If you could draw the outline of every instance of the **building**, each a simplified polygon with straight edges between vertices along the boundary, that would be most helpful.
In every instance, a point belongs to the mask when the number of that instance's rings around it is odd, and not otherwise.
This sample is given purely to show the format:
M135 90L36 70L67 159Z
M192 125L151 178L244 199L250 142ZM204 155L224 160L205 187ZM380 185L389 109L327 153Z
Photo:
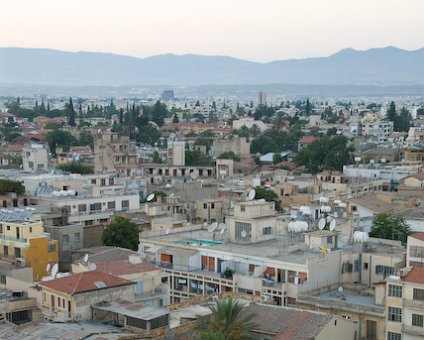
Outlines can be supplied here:
M245 137L241 137L235 136L231 138L219 139L214 139L212 149L212 153L213 157L218 157L222 154L226 152L233 152L236 156L240 157L249 156L250 154L250 141Z
M96 135L94 139L94 157L95 171L96 173L115 172L125 176L130 176L137 166L137 155L135 151L135 142L131 141L128 136L122 136L116 133L110 132L104 132Z
M266 92L260 91L258 94L258 105L266 105L267 103L267 96Z
M401 340L399 339L409 340L422 339L424 336L424 268L417 267L411 269L405 276L401 277L395 276L389 277L386 283L386 301L387 323L386 327L387 335L387 339Z
M185 142L179 141L168 141L168 151L167 164L171 166L185 166Z
M48 169L48 151L46 145L42 144L30 143L32 144L25 144L22 153L22 167L24 171L33 172L40 172L44 171Z
M169 101L174 99L174 91L172 90L165 90L162 92L161 99L164 101Z
M219 223L223 221L223 201L220 199L204 199L200 200L197 200L196 205L196 221L209 224L216 222Z
M92 305L102 302L111 302L121 300L134 301L135 290L134 289L135 283L125 279L98 271L88 271L38 283L42 291L42 311L46 319L58 322L92 320Z
M0 216L0 257L5 260L12 261L19 267L32 267L33 281L39 281L48 274L46 269L48 264L52 265L58 263L59 258L58 245L58 241L51 239L49 234L44 232L43 222L29 219L28 215L25 215L18 211L13 214L3 211Z
M424 267L424 235L423 231L418 233L415 233L408 236L407 243L407 250L406 267Z

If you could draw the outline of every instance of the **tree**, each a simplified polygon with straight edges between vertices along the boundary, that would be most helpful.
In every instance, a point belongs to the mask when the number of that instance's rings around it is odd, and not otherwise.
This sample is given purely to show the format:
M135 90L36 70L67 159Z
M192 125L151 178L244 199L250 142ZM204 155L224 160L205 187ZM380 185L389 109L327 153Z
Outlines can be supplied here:
M312 111L312 107L310 103L309 99L307 99L305 107L305 111L306 115L309 115Z
M80 135L78 144L82 145L83 146L90 146L92 149L94 146L94 138L90 131L88 130L84 130L80 132Z
M202 333L201 339L223 339L227 340L252 339L258 339L258 335L252 332L258 326L251 321L254 319L255 315L251 314L247 314L243 315L243 304L235 299L230 298L228 299L218 299L216 305L210 306L212 314L210 322L207 324L207 328Z
M395 120L396 114L396 107L394 102L392 101L390 104L389 110L387 112L387 116L388 120L393 121Z
M232 151L228 151L223 153L217 158L220 159L231 159L235 161L240 161L240 157L239 157Z
M25 187L20 182L16 181L8 180L4 179L0 179L0 193L1 195L5 195L12 192L17 194L20 195L25 193Z
M185 165L188 166L210 166L212 161L212 159L208 156L207 156L200 151L198 150L186 150L185 153Z
M146 126L142 126L139 130L137 137L138 142L150 145L154 145L159 141L161 136L161 132L153 126L148 125Z
M87 174L92 174L94 173L94 169L92 166L88 166L78 162L74 163L70 163L58 165L58 168L64 171L72 173Z
M410 232L410 227L405 221L403 217L398 215L389 215L385 213L380 213L375 216L372 223L372 228L369 236L373 237L386 239L393 240L398 240L402 242L402 244L406 244L408 236Z
M173 123L179 123L179 119L177 114L175 113L173 117Z
M71 146L76 144L76 140L74 136L67 131L64 131L56 129L51 131L47 134L47 140L49 144L49 148L54 155L56 152L56 147L59 146L64 147L65 151Z
M273 158L273 164L277 164L283 161L283 158L280 153L274 153Z
M102 241L104 245L109 246L113 246L125 248L133 250L137 250L139 242L139 229L136 224L133 223L128 219L121 216L116 216L110 224L104 229L102 237Z
M162 162L162 160L160 156L158 151L155 150L152 155L152 162L155 164L161 164Z
M255 190L256 194L255 195L255 199L264 199L267 201L274 201L275 203L275 207L277 211L281 211L282 210L281 206L281 202L278 198L277 194L271 189L266 187L256 187Z
M76 115L73 104L72 99L73 98L70 98L65 110L68 117L68 125L73 127L77 125L76 124L75 119Z

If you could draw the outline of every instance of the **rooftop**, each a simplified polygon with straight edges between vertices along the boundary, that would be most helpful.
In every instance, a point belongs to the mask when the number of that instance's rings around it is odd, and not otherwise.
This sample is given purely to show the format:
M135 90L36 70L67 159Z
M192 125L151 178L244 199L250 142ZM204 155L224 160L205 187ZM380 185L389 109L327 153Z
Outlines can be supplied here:
M101 310L124 315L139 319L146 320L151 320L171 313L167 310L144 305L140 303L135 303L127 301L115 301L111 302L99 303L93 306L95 308Z
M160 270L155 266L150 263L145 262L141 263L131 263L127 261L118 261L114 262L104 262L96 263L97 271L103 272L108 274L117 276L126 275L137 273L140 273L153 271Z
M91 271L87 272L84 272L61 278L48 281L44 281L39 283L40 286L48 288L67 294L72 295L85 292L114 287L129 285L134 284L133 282L98 271Z
M289 308L284 308L261 304L251 303L242 313L242 315L246 315L251 314L255 315L253 321L257 326L258 331L266 332L276 336L276 339L294 339L299 340L314 339L334 317L334 316L326 314L293 309Z
M403 279L406 282L421 284L424 284L424 268L420 267L413 267L411 270Z

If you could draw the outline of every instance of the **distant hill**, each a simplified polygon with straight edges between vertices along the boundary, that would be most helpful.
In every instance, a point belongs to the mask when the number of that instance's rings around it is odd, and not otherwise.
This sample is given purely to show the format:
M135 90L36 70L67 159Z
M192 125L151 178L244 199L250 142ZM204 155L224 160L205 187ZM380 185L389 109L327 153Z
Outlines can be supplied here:
M224 85L247 84L285 84L308 85L367 85L390 86L424 85L424 48L416 51L407 51L392 47L364 50L345 49L329 57L287 60L264 63L252 62L224 56L175 55L169 54L154 56L143 59L106 53L80 52L76 53L45 49L7 48L0 48L0 84L40 84L64 86L83 86L164 85Z

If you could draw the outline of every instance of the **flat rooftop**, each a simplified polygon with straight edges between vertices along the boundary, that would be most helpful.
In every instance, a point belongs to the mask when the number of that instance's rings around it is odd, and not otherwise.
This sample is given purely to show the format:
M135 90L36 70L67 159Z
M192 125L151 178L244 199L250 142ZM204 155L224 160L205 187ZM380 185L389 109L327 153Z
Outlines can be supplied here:
M340 302L341 301L353 304L373 306L375 305L375 297L368 295L362 295L357 291L345 289L340 292L336 289L319 295L319 299L323 300L336 301Z
M162 235L145 238L140 239L142 243L155 243L160 244L159 248L164 249L168 247L172 250L176 248L195 251L206 248L222 252L244 255L263 257L294 263L305 264L308 258L319 256L322 252L310 250L302 241L289 240L289 238L277 235L275 239L252 244L238 244L230 242L226 242L220 232L212 233L205 229L195 229L197 230L173 232L167 234L163 233Z

